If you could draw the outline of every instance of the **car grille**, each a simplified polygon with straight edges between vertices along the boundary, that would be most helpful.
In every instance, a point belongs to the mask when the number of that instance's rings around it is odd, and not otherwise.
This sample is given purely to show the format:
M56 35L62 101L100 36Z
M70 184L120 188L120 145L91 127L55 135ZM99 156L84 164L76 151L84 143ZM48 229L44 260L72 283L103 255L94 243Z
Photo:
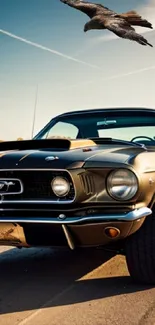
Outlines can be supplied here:
M37 170L23 171L25 170L16 170L12 171L0 171L0 178L7 179L13 178L18 179L22 182L24 188L23 193L14 195L15 194L9 195L4 195L4 201L7 200L16 200L20 201L25 200L48 200L56 202L57 201L73 201L75 197L75 192L72 180L70 175L67 171ZM70 183L70 192L66 196L62 198L58 198L53 192L51 186L51 181L57 176L61 176L67 179Z

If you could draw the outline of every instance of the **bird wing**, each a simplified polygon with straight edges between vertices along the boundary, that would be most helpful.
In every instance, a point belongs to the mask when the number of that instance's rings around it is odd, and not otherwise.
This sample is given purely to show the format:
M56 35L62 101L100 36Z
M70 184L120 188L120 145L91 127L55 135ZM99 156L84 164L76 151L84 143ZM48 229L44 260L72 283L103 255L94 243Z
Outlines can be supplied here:
M91 18L99 14L108 15L116 15L116 13L108 8L103 6L104 5L99 4L95 4L90 2L85 1L73 0L59 0L67 5L81 11L86 14Z
M105 22L104 21L105 28L106 28L114 33L118 36L124 38L134 41L135 41L143 45L148 45L152 47L152 45L141 35L137 33L136 32L134 28L125 20L120 18L107 18Z
M125 34L130 33L136 30L128 23L128 22L123 19L115 18L109 19L109 18L104 21L104 23L105 27L109 30L113 32L120 37L124 37Z

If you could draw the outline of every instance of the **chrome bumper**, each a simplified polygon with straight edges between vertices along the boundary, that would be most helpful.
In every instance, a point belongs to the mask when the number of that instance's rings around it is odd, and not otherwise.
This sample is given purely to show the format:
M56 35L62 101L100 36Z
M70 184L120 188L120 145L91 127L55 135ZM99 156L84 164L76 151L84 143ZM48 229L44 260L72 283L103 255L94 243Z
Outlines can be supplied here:
M60 214L58 218L37 217L1 217L0 215L0 223L23 223L44 224L68 224L66 225L73 224L77 224L85 222L85 223L90 222L111 221L134 221L145 217L152 214L152 210L146 207L142 207L144 208L137 209L127 213L117 214L93 215L84 216L78 217L67 217L63 214Z

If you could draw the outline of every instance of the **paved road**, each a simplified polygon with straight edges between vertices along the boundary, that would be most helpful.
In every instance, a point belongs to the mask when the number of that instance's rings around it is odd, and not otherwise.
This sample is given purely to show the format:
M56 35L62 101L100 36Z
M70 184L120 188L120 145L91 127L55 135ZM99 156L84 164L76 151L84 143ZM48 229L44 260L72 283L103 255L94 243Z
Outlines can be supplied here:
M109 254L102 251L92 251L81 253L74 253L68 250L36 249L28 249L20 250L1 247L0 252L0 325L82 325L123 325L128 324L151 325L155 325L155 288L138 286L132 283L127 271L124 257L120 256L113 257Z

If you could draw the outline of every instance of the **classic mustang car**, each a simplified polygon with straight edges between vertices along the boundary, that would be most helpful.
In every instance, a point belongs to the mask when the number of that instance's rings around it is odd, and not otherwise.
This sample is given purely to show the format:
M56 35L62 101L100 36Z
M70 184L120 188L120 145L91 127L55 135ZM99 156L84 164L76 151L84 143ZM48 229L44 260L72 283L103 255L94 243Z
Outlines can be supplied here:
M111 108L78 111L66 113L53 118L32 140L1 142L0 147L0 245L10 245L18 247L47 246L68 246L72 249L83 247L101 247L114 250L117 254L125 254L130 275L137 282L155 284L155 172L155 110L142 108Z

